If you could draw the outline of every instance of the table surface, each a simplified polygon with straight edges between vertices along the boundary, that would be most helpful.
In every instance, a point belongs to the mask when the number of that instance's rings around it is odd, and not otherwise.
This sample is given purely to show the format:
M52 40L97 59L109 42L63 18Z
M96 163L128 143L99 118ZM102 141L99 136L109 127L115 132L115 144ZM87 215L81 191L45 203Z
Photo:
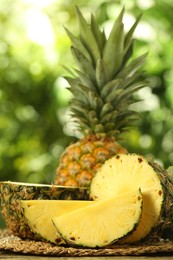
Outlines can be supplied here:
M150 256L128 256L108 256L102 257L98 256L100 257L77 257L77 258L77 259L88 260L99 260L97 259L104 260L108 259L111 260L149 260L173 260L173 256ZM57 259L61 260L60 259L74 260L76 257L65 257L43 256L35 256L18 254L10 253L5 253L1 251L0 252L0 259L4 259L8 260L8 259L28 260L34 259L37 260Z
M0 259L4 259L8 260L12 259L25 260L29 260L33 259L38 260L45 260L50 259L57 260L55 259L64 260L73 260L77 258L77 259L82 260L121 260L160 260L173 260L173 256L162 256L133 256L110 256L100 257L102 256L94 257L64 257L46 256L38 256L19 254L11 253L3 251L0 251Z

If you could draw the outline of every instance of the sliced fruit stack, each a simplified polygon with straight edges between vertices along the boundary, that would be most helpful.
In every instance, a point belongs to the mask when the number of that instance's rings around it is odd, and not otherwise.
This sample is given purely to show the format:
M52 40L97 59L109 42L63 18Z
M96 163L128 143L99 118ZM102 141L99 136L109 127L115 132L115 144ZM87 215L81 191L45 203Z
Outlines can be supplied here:
M112 243L120 238L125 236L134 230L137 226L139 222L142 210L142 196L140 190L129 193L118 196L114 196L111 198L100 202L88 201L44 201L21 201L21 205L23 208L24 215L33 231L37 233L47 240L59 244L66 243L72 245L77 245L90 247L103 246Z
M91 182L90 193L90 197L91 201L51 201L47 200L39 201L21 201L21 206L23 209L23 213L33 231L39 234L42 238L57 244L64 244L88 247L101 247L116 243L127 244L136 243L147 238L154 239L163 237L166 231L172 228L173 196L172 184L169 180L166 172L157 164L148 160L141 155L131 154L118 154L104 163Z

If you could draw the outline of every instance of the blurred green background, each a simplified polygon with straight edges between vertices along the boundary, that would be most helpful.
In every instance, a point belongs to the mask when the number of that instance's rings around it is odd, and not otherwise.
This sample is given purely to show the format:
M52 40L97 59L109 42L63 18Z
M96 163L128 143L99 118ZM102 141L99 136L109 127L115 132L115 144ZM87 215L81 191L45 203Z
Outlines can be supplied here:
M122 145L126 146L129 151L151 156L166 168L173 163L173 38L173 1L165 0L137 0L125 1L79 0L0 0L0 7L0 139L0 181L7 180L40 183L53 183L59 156L67 145L75 139L73 126L67 123L69 119L69 101L71 96L67 89L67 83L62 77L67 74L64 66L71 68L74 64L70 50L70 41L65 33L64 26L69 28L76 35L78 31L78 27L75 6L79 6L86 19L90 19L90 13L94 11L100 24L108 31L123 5L127 8L124 20L125 28L129 28L138 14L143 13L142 19L135 33L136 40L134 56L148 51L148 58L144 68L151 87L140 90L136 95L143 100L133 107L141 114L141 120L131 131L125 134Z

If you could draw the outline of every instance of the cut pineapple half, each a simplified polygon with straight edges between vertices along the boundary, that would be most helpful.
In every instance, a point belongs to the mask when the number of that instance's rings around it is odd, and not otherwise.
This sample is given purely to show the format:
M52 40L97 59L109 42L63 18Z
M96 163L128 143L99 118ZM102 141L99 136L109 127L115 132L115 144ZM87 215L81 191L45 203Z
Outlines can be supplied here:
M66 200L21 200L20 203L23 210L24 217L26 218L29 225L32 231L40 236L44 239L51 242L58 244L66 243L62 240L62 239L58 234L53 224L51 219L55 217L60 216L73 210L91 205L95 203L94 201Z
M142 209L142 196L140 190L138 190L133 192L114 197L110 199L98 202L89 206L84 208L84 207L63 215L59 217L53 218L53 222L57 230L62 237L68 244L86 247L102 247L112 243L116 241L121 238L126 236L134 230L135 230L140 220Z
M131 191L136 189L136 187L140 187L141 189L143 200L143 206L142 217L139 225L137 229L129 238L123 239L123 243L133 243L142 239L146 237L157 223L159 219L161 212L164 198L164 194L162 185L159 176L155 170L148 162L144 157L139 155L133 154L121 154L114 157L106 161L93 179L91 184L90 191L90 196L93 200L100 201L110 198L118 194L122 194L125 192Z

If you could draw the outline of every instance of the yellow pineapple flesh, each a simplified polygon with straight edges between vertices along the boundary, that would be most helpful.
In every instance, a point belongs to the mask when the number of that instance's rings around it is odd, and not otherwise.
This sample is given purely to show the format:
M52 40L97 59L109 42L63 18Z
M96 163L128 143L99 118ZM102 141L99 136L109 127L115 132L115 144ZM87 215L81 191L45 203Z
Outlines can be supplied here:
M90 192L91 199L98 201L103 201L114 196L132 191L136 189L136 187L140 187L142 193L143 203L142 217L138 227L132 235L122 240L122 243L134 243L143 239L148 235L159 237L163 235L164 231L168 228L172 227L172 192L172 186L168 179L166 171L161 168L158 164L149 161L143 156L135 154L119 154L106 161L98 171L91 183Z
M57 230L62 237L68 244L86 247L102 247L113 243L120 239L120 238L128 236L132 231L136 229L139 223L141 215L142 209L142 196L140 190L137 190L132 192L124 194L97 202L84 208L84 207L70 212L59 217L53 218L53 222Z
M64 240L59 236L52 222L52 218L60 216L76 209L80 208L85 207L94 203L94 201L83 201L77 200L79 201L71 200L22 200L20 202L21 207L23 210L23 214L28 224L33 232L34 233L41 238L50 242L58 244L65 244Z

